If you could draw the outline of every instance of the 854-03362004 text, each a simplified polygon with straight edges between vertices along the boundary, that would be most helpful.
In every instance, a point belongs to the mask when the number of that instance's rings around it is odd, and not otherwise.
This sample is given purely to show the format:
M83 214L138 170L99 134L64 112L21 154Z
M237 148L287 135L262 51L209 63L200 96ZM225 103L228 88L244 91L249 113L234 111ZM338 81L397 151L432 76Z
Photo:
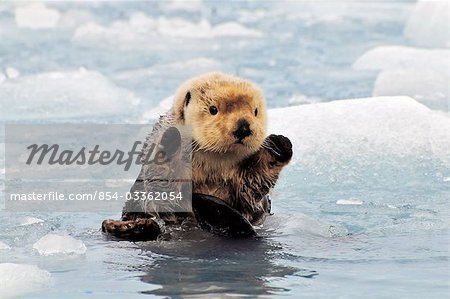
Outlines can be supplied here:
M181 201L183 198L182 192L127 192L125 193L105 191L96 191L92 193L71 193L67 194L59 192L55 192L42 193L35 192L27 193L11 193L9 197L9 201L115 201L124 201L122 200L131 201L147 200L162 201Z

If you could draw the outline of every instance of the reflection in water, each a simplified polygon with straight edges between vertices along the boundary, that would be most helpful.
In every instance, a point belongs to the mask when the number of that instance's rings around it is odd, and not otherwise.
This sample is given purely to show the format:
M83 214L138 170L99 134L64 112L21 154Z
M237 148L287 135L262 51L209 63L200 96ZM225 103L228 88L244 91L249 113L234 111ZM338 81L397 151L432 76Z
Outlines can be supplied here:
M173 233L173 238L169 241L140 243L139 247L143 250L143 254L153 258L154 262L150 265L143 265L138 268L145 273L140 280L161 287L142 293L166 296L170 295L229 294L261 295L285 292L290 290L271 285L272 280L289 276L311 278L319 274L313 270L301 269L289 266L277 264L276 260L289 258L282 251L282 247L268 237L253 239L234 239L218 237L196 229L191 229L187 231Z

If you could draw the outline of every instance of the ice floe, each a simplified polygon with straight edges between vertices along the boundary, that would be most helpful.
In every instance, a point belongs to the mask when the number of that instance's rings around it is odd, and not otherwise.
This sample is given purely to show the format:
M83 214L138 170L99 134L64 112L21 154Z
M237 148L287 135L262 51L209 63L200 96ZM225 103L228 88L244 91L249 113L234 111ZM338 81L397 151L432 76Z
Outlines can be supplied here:
M2 83L0 94L2 105L0 112L0 119L8 120L41 119L58 119L76 117L89 117L95 115L100 117L110 115L123 114L130 110L139 103L140 99L127 90L120 88L98 72L81 69L77 71L40 73L36 75L24 76L13 80L9 79Z
M29 2L17 3L14 9L16 27L34 30L49 29L72 29L95 19L95 18L90 11L82 9L71 9L64 11L60 11L54 7L50 7L42 2L32 1L34 2Z
M409 181L441 171L447 172L450 164L450 118L443 113L433 111L409 97L377 97L364 99L345 100L275 109L269 110L269 132L286 135L292 140L294 148L293 164L298 164L298 177L303 177L307 180L325 177L327 181L342 180L349 182L353 180L366 181L369 176L372 182L379 180L386 182L405 179L409 174Z
M1 241L0 242L0 250L8 250L12 248L7 244Z
M448 111L450 98L450 50L444 49L423 49L400 46L382 46L369 50L364 54L354 63L353 67L358 70L381 70L374 85L373 96L387 96L406 95L412 97L433 109L439 109Z
M59 11L55 9L47 7L42 3L38 2L33 2L22 5L15 8L15 20L16 24L19 28L42 29L54 28L57 24L61 16Z
M207 20L203 19L198 22L193 22L179 18L170 18L162 16L157 18L153 18L143 13L139 12L131 15L129 19L124 21L116 21L108 26L103 26L96 23L89 23L77 28L73 36L73 41L84 44L104 42L118 46L127 47L136 47L149 48L161 47L161 37L174 38L180 38L200 39L231 36L252 37L260 37L264 34L254 29L248 28L238 23L232 22L221 23L214 26ZM177 42L176 40L171 42Z
M5 69L5 73L7 77L12 79L16 78L20 76L20 72L16 69L12 67L8 67Z
M87 250L85 244L80 240L78 240L70 236L65 236L53 234L47 234L36 242L33 246L39 253L44 256L57 255L75 255L84 254Z
M365 53L354 63L353 67L358 70L381 70L404 69L420 69L433 71L445 74L450 74L450 50L444 49L425 49L401 46L381 46L370 50Z
M8 263L0 263L0 298L16 298L20 296L42 290L49 286L51 282L51 275L48 271L40 269L36 265Z
M412 97L429 107L433 109L438 109L446 111L450 111L450 77L432 71L422 70L388 70L380 73L375 82L373 92L373 96L407 95Z
M20 226L23 226L36 224L40 224L44 223L44 220L35 217L31 217L27 216L28 217L24 217L21 219Z
M362 205L363 203L363 201L359 199L355 198L351 198L347 199L340 199L336 201L336 204L339 205Z
M413 9L408 20L404 30L404 35L411 41L418 46L431 47L450 47L450 28L449 24L450 16L450 1L441 1L419 0Z
M161 4L163 9L165 10L172 11L186 11L191 12L196 11L201 9L203 5L203 1L201 0L191 0L187 1L183 0L170 0L168 1L164 1L159 4Z
M170 110L172 106L174 101L173 96L169 96L163 100L155 107L151 109L144 112L141 118L141 123L147 123L151 120L157 120L160 116L164 114Z

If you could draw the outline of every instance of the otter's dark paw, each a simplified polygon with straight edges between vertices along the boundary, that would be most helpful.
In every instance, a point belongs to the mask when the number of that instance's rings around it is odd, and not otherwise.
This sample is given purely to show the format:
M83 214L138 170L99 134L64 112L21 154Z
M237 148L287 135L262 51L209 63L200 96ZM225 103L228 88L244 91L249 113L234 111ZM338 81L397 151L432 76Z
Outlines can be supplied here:
M167 157L171 157L177 152L181 145L181 135L179 130L175 127L169 127L164 133L161 140L160 144L163 148L163 150L165 153Z
M271 134L266 138L268 142L267 141L268 148L269 148L272 155L278 162L280 162L284 163L289 161L292 157L293 153L292 148L292 144L288 138L284 136L280 135Z
M201 228L212 233L224 236L237 237L252 237L256 236L256 232L251 224L243 215L220 199L213 196L195 193L192 196L192 206L196 220Z
M156 240L159 235L161 234L161 230L158 224L152 219L140 219L125 221L108 220L103 220L102 227L102 231L115 237L122 239L130 240L135 241Z

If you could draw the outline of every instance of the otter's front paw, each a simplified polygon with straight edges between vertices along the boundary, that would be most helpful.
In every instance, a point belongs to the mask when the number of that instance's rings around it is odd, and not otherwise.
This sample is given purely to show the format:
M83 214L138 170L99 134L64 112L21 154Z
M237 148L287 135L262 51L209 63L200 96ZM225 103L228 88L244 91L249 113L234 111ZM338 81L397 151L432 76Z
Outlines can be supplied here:
M289 162L292 157L293 153L292 148L292 144L288 138L284 136L272 134L267 137L267 144L271 154L278 162L285 163Z
M150 219L140 219L125 221L108 220L104 220L102 224L102 231L111 235L118 238L123 239L137 241L152 240L156 240L159 235L161 234L161 230L158 224L154 220L149 218Z
M161 140L160 144L163 148L163 150L166 156L170 158L178 151L181 145L181 134L179 130L175 127L169 127L164 133Z

